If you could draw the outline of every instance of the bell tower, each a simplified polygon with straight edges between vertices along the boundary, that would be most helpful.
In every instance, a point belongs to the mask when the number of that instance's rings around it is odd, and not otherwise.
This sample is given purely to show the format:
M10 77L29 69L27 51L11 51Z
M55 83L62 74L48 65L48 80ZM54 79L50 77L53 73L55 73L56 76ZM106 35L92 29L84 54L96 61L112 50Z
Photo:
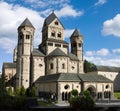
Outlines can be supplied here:
M35 29L31 23L28 19L27 17L23 22L18 28L18 44L17 49L18 47L17 52L18 50L17 57L17 67L16 82L16 89L18 86L18 88L22 86L25 86L23 87L28 88L30 84L30 59L31 53L33 50L33 45L34 33Z
M83 73L83 37L78 30L79 29L75 29L73 33L70 38L71 42L71 53L72 53L78 57L79 61L79 66L78 70L80 70L77 72L82 73Z

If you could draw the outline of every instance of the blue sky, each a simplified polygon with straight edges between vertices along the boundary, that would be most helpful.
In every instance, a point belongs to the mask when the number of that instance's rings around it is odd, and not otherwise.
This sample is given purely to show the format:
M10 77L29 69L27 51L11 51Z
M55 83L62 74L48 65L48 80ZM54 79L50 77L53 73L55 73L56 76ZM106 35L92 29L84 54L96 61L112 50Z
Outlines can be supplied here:
M91 62L92 62L97 65L103 65L116 66L120 67L120 42L119 44L120 38L120 0L0 0L0 72L2 67L3 62L12 62L13 60L13 50L16 46L17 42L17 27L22 23L27 16L36 29L35 35L34 46L37 47L41 42L41 30L43 23L44 19L54 10L55 14L57 15L64 26L65 28L65 40L69 42L69 38L75 28L78 28L81 34L83 35L84 39L84 59L86 59Z

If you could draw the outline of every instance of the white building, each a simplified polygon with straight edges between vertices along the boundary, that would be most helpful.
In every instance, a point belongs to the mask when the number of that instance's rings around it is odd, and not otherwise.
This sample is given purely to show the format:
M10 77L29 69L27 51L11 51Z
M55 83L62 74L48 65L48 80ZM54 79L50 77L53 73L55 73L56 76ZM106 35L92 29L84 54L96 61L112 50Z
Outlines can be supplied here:
M70 93L73 89L77 89L79 93L83 91L88 89L95 98L105 98L112 97L113 95L113 82L110 80L101 75L89 74L84 74L83 67L83 37L78 30L76 28L70 38L71 44L71 52L69 52L69 45L64 39L64 27L58 18L53 12L45 19L42 30L42 41L37 49L34 49L33 44L35 28L34 27L28 19L25 19L22 24L18 27L18 44L14 51L14 65L16 62L15 87L16 88L23 86L27 88L33 85L36 87L36 95L39 96L44 97L48 97L51 93L52 95L53 93L57 100L62 101L68 100L69 96L70 98ZM3 64L3 73L4 75L8 75L12 72L5 72L6 69L10 67L9 63L7 68L5 68Z

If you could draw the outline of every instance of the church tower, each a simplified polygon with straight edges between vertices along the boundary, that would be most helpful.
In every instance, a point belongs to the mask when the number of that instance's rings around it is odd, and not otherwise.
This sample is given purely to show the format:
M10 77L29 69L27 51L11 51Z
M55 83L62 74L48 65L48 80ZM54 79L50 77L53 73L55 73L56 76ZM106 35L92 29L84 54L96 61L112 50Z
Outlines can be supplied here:
M79 71L77 72L82 73L83 73L83 37L78 30L79 29L75 29L73 33L70 38L71 42L71 53L72 53L78 57L79 61L79 69L78 67Z
M22 86L25 86L23 87L28 88L30 84L30 59L31 53L33 50L33 45L34 33L35 29L34 27L28 19L26 18L23 22L18 28L18 44L17 49L18 47L17 52L18 52L17 55L17 67L16 82L16 88L18 88Z

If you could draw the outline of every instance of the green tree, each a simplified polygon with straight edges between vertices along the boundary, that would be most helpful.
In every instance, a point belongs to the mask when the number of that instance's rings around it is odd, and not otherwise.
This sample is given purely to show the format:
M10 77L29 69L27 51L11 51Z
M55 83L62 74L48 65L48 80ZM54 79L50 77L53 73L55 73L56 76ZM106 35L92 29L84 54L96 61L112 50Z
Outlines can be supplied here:
M13 91L11 86L9 86L7 90L8 94L8 95L12 96L13 95Z
M31 87L29 93L30 97L35 97L35 87Z
M75 89L74 88L71 92L72 96L77 97L78 95L78 91Z
M25 96L26 94L26 90L23 85L20 89L20 96Z
M88 60L84 60L84 72L86 73L90 71L92 67L93 68L96 68L96 65L92 63L87 61Z

